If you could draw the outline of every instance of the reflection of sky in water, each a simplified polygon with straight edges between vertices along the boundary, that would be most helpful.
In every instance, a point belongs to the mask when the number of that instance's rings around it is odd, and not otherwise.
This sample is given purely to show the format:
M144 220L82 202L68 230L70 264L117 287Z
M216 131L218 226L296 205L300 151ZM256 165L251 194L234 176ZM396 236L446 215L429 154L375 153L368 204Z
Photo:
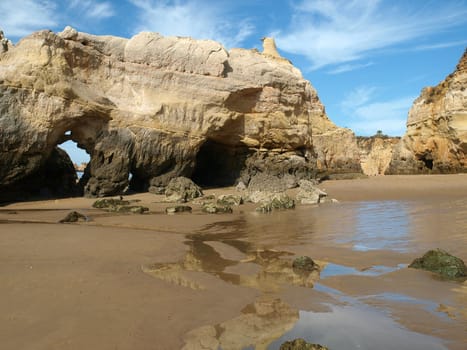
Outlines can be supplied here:
M360 202L355 204L354 215L355 225L351 232L348 232L349 236L336 240L340 243L352 244L354 250L365 251L369 250L386 249L401 251L408 251L407 247L409 231L409 217L408 212L409 206L407 202L397 201L373 201L369 202Z
M353 305L341 306L329 305L331 312L314 312L300 311L300 319L292 330L288 332L269 346L269 350L279 349L280 345L285 341L297 338L303 338L309 342L322 344L334 350L371 349L397 350L401 349L422 350L446 350L439 339L430 336L412 332L402 327L387 315L372 308L364 305Z
M378 276L395 271L399 269L407 267L407 264L400 264L396 267L392 267L379 265L373 266L371 268L363 270L359 270L355 268L331 263L328 263L320 273L320 278L323 279L328 277L346 275L374 276Z

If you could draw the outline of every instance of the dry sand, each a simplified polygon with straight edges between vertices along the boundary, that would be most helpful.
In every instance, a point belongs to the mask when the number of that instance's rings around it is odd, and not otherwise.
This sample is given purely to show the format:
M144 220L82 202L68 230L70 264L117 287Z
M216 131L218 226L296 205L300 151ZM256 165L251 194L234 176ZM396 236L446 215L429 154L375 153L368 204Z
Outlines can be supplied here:
M298 207L293 214L281 213L261 215L254 213L254 204L236 207L233 214L212 215L202 214L196 204L192 214L166 215L163 210L170 204L160 202L162 197L146 193L127 196L150 208L150 215L116 215L92 208L93 199L80 198L14 203L0 208L0 349L180 349L188 342L194 349L222 344L223 348L242 348L249 340L261 348L291 329L298 320L298 310L322 312L334 305L353 304L335 295L336 291L367 305L390 312L393 319L411 331L440 337L449 349L463 349L467 341L467 283L435 280L430 273L402 268L380 276L362 275L331 276L321 280L301 281L280 264L300 254L310 255L324 265L329 262L362 270L376 265L393 266L409 263L415 252L384 250L357 251L344 244L338 244L319 229L338 221L339 210L329 205L322 207ZM467 207L467 175L458 175L378 177L360 180L326 181L321 187L344 204L358 201L403 200L432 203L462 205L455 231L418 233L413 250L419 253L436 243L467 260L467 227L460 233ZM57 223L71 210L77 210L91 217L93 221L70 224ZM313 241L301 234L303 222L309 226L309 216L315 215ZM431 302L421 304L395 298L380 298L385 293ZM230 188L209 190L205 194L221 194L234 191ZM410 226L423 231L426 227L415 221ZM453 220L444 214L435 221ZM305 286L307 282L316 283L315 289Z

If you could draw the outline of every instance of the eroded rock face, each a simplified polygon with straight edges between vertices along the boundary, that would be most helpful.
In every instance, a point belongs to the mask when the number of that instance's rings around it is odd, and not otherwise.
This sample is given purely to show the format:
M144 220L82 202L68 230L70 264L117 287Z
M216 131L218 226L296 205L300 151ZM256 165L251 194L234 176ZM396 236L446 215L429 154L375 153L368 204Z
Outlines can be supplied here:
M315 114L311 117L313 128L313 134L312 132L314 150L316 154L317 162L317 169L319 173L335 174L346 173L362 173L360 161L360 151L357 143L357 139L352 130L345 128L338 127L323 113L322 117Z
M396 147L389 167L387 171L388 174L444 173L467 172L467 49L458 65L456 70L437 86L424 88L421 94L415 101L409 112L407 124L407 131L400 142Z
M233 184L239 180L249 181L251 173L272 169L281 176L288 174L300 178L311 176L316 166L316 153L324 167L345 165L356 168L351 147L343 147L347 153L337 156L328 155L341 150L330 150L319 140L314 151L312 139L312 124L317 123L316 133L322 137L328 131L321 124L332 129L335 136L340 139L343 132L351 140L351 132L336 127L328 120L315 90L287 60L254 50L234 49L228 51L214 41L175 37L163 37L156 33L141 33L129 39L80 33L69 27L57 34L50 31L36 32L0 53L0 187L19 184L43 166L57 144L71 139L88 152L91 158L81 182L87 196L102 196L120 194L126 189L147 190L149 186L158 187L166 185L174 176L196 177L202 185Z
M370 176L384 175L390 164L395 146L400 142L400 137L389 137L384 135L380 136L375 135L371 137L357 137L357 142L360 149L360 160L363 173Z

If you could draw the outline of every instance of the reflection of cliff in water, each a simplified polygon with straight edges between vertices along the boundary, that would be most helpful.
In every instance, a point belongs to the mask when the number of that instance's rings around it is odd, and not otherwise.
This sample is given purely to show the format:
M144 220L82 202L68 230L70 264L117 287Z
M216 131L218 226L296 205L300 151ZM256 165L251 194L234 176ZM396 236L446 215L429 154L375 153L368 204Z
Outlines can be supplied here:
M184 243L189 246L189 250L182 261L170 263L159 263L142 267L143 271L148 274L171 283L195 289L203 289L207 288L198 282L192 273L189 277L186 272L201 272L210 274L228 283L254 288L263 291L275 291L282 285L293 285L307 287L312 287L315 280L319 279L319 272L298 273L293 270L292 266L291 253L268 249L256 249L253 244L239 239L233 239L232 233L213 235L209 233L190 235L191 240Z
M261 291L262 295L253 303L244 308L240 316L216 325L203 326L188 333L185 338L185 350L192 349L242 349L253 345L257 349L266 349L270 343L292 328L298 319L298 310L294 309L279 299L271 296L283 286L292 285L304 287L313 287L313 282L319 278L319 272L298 272L293 270L292 265L291 253L269 249L259 249L252 243L241 239L246 238L246 230L238 229L238 225L245 227L245 221L236 224L235 230L231 230L228 225L214 229L219 233L213 233L213 227L208 227L204 232L189 236L189 240L185 242L189 249L182 261L170 263L155 264L142 267L145 273L170 283L197 290L210 288L201 282L201 278L197 278L197 273L208 274L232 284L253 288Z
M185 344L182 350L201 349L213 349L234 350L243 349L253 345L256 350L267 349L268 345L276 339L291 329L298 320L299 312L278 299L262 297L244 308L240 316L213 326L212 325L200 327L188 333L184 338Z

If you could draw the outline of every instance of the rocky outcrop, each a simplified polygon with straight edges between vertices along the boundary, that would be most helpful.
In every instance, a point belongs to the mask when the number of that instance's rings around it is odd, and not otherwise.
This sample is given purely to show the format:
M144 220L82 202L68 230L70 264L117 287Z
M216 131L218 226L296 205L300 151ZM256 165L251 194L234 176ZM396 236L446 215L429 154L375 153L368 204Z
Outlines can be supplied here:
M0 54L8 51L13 45L11 41L7 38L4 35L3 31L0 30Z
M360 150L360 161L362 170L364 174L369 176L384 175L390 164L395 146L400 142L400 137L389 137L385 135L376 135L369 137L357 137L357 143Z
M30 173L22 178L22 182L9 183L5 185L0 185L0 202L5 202L35 198L57 198L61 197L81 195L82 192L77 182L78 180L73 164L67 153L58 147L54 147L49 155L42 164L35 168L30 169ZM0 163L0 172L2 172L4 164Z
M467 50L466 50L459 63L456 70L437 86L424 88L421 94L415 101L409 112L407 124L407 130L401 141L396 147L390 164L386 173L393 174L440 173L446 173L467 172Z
M313 115L311 121L313 128L312 134L314 150L316 154L317 162L317 171L322 174L362 173L360 162L360 151L357 143L357 139L353 131L347 128L338 127L327 117L324 112L321 116Z
M235 49L226 51L218 42L177 37L163 37L156 33L141 33L129 39L85 34L68 27L62 32L40 31L22 39L16 46L7 45L0 55L0 187L23 184L26 178L41 169L57 145L68 140L73 140L90 155L90 161L80 181L84 193L89 196L117 195L127 189L144 190L163 187L175 176L186 176L203 185L227 185L241 180L246 183L256 172L271 171L277 176L291 175L298 180L311 177L316 170L317 155L320 171L329 168L358 170L353 147L345 146L355 138L349 130L338 128L329 121L315 90L293 65L270 50L263 54L255 50ZM312 125L318 141L313 149Z
M411 268L422 269L434 272L448 279L464 278L467 277L467 268L463 260L446 252L446 251L439 249L431 250L426 253L421 257L414 260L408 267Z

